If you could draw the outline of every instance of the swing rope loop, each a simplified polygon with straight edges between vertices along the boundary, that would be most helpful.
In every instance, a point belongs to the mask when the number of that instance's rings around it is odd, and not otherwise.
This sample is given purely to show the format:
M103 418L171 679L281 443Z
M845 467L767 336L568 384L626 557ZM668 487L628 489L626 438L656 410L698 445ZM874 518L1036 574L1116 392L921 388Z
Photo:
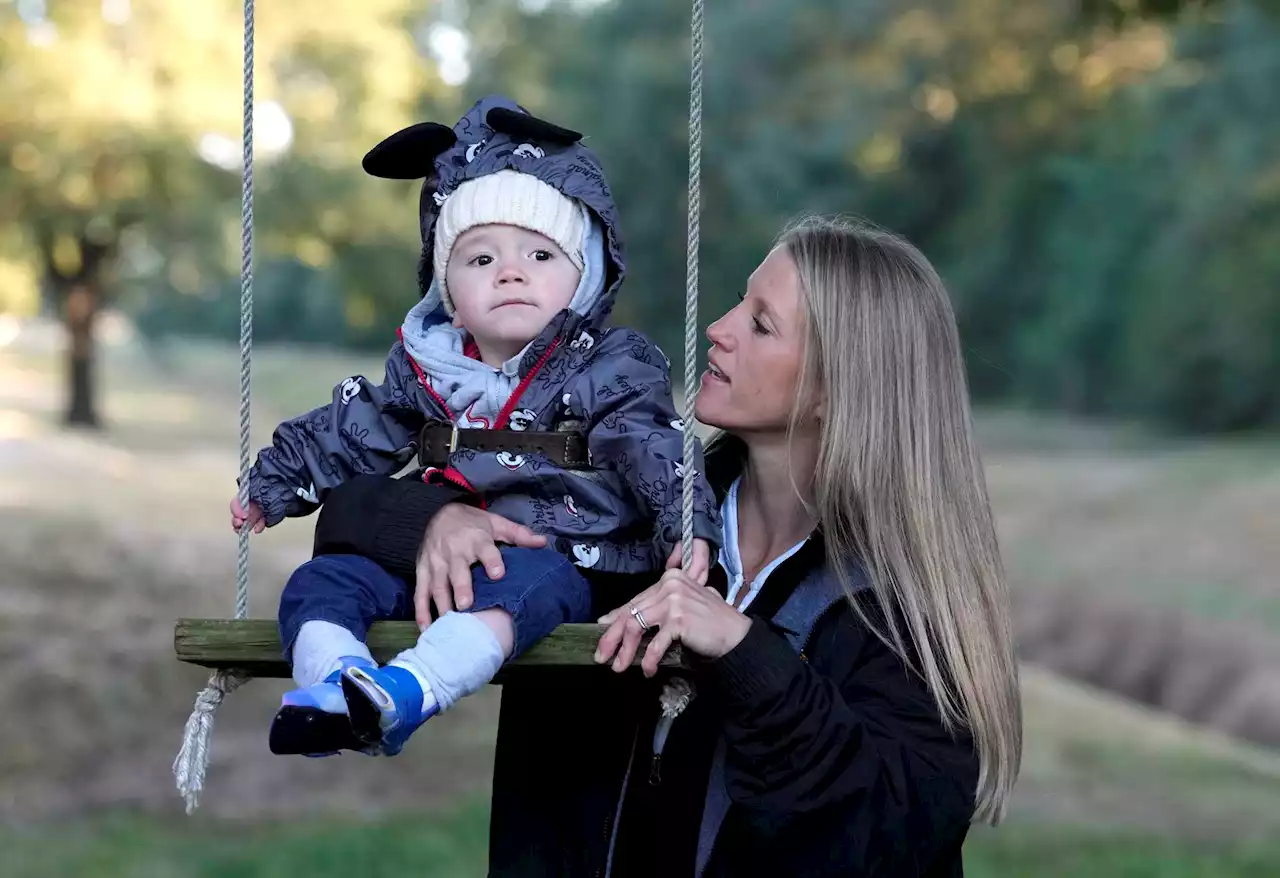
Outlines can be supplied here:
M254 0L244 0L243 83L243 144L241 229L242 245L239 349L240 359L239 412L239 499L242 507L249 508L251 373L253 314L254 187L253 168L254 44ZM215 712L226 696L249 679L248 674L232 671L216 671L197 696L193 710L185 726L182 744L173 766L177 789L184 799L187 814L191 814L198 805L210 756L209 751ZM241 527L238 537L235 620L247 617L249 567L249 539L252 528Z

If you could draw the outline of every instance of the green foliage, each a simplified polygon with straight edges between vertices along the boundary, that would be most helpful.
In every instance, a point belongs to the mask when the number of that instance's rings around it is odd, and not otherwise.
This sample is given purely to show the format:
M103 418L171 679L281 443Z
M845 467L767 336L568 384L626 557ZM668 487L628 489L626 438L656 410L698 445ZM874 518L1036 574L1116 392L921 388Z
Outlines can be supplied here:
M1073 152L1058 150L1039 159L1024 175L1028 191L1041 196L1004 214L1031 231L1020 251L1001 267L1034 291L1034 308L1019 311L995 345L1012 366L1005 389L1033 403L1082 412L1135 414L1185 430L1218 431L1280 424L1280 148L1280 102L1268 85L1280 76L1279 32L1270 21L1246 8L1235 8L1223 23L1189 25L1177 31L1177 60L1143 83L1127 89L1085 122ZM995 289L1001 277L992 272L980 281Z
M857 213L908 236L936 262L952 288L970 361L971 383L977 395L1082 413L1132 415L1184 430L1220 431L1280 424L1280 141L1274 84L1280 71L1280 30L1262 4L1097 3L1074 11L1055 4L975 0L955 4L821 1L800 9L781 3L737 4L708 15L701 271L703 323L726 310L783 223L804 211ZM499 2L474 4L482 89L511 87L538 110L588 132L613 181L631 251L632 279L617 312L678 350L684 270L688 3L657 0L644 4L610 3L588 16L568 2L531 15Z
M783 223L803 212L842 212L863 215L912 239L937 264L953 290L976 395L1087 414L1119 414L1196 432L1280 425L1280 106L1272 86L1280 73L1280 21L1275 0L1097 0L1077 5L1035 0L815 0L729 4L708 11L705 71L701 304L703 325L729 308ZM360 5L334 1L259 11L258 100L279 102L294 123L294 142L286 154L261 157L257 178L259 337L381 347L415 298L417 184L370 180L357 166L364 149L414 117L449 122L482 92L501 89L545 116L584 131L604 162L621 210L632 270L615 318L646 330L672 354L680 349L685 271L689 5L687 0L521 3L485 0L435 7L399 0ZM0 111L0 259L23 259L54 280L94 262L105 292L116 290L147 331L236 335L239 252L237 176L198 159L195 147L207 132L238 140L239 3L206 4L197 17L138 1L127 25L107 25L96 2L50 4L60 41L44 47L27 40L11 5L0 6L0 72L12 98ZM472 76L463 88L447 89L432 76L425 28L438 13L470 33Z

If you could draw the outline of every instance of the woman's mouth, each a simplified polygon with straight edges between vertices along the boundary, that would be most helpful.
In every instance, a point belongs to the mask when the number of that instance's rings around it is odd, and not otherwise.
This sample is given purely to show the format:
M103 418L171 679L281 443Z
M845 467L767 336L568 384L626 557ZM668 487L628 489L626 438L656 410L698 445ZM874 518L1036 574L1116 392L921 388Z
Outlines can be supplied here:
M713 364L709 363L706 373L710 379L726 383L730 383L728 377L719 369Z

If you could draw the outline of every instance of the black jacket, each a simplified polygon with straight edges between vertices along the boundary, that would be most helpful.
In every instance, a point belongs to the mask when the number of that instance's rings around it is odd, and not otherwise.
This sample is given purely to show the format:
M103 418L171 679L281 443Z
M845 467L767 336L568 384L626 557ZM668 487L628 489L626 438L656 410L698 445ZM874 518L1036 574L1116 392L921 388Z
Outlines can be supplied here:
M819 535L775 570L746 613L755 620L743 643L719 660L700 662L694 671L699 694L673 727L659 763L651 754L660 685L634 672L619 676L605 669L515 674L504 687L496 752L491 816L490 875L500 876L602 876L610 859L614 878L692 875L712 753L721 733L727 742L726 779L732 802L704 876L962 876L961 849L973 812L978 763L969 738L947 734L925 685L843 603L819 621L802 656L767 622L808 570L825 562ZM451 489L379 477L361 477L333 492L317 523L315 553L359 552L412 580L413 563L427 520L446 503L468 499ZM742 466L732 442L707 452L708 479L722 494ZM648 582L602 577L592 582L600 613L621 604Z

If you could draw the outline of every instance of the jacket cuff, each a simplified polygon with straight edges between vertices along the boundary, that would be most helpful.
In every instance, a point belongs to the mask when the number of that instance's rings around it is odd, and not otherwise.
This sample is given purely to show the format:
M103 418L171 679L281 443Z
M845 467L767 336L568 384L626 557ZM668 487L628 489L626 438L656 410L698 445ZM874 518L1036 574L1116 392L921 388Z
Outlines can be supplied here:
M728 708L750 704L758 704L772 693L785 691L796 674L800 659L786 639L761 620L754 618L747 634L735 648L718 659L707 662L703 665L704 678L708 681L712 693Z
M656 537L655 542L663 554L663 560L683 539L683 522L680 515L660 519L655 528ZM716 560L715 552L722 548L723 538L723 530L717 520L706 514L695 512L693 524L693 536L707 541L713 549L711 561L714 565Z
M708 515L695 513L693 524L694 537L706 540L716 550L723 548L724 539L722 526L716 519ZM716 560L713 553L712 564Z
M290 495L287 486L276 484L264 477L256 464L249 472L249 488L248 495L250 502L255 503L262 509L266 527L273 527L288 516Z

